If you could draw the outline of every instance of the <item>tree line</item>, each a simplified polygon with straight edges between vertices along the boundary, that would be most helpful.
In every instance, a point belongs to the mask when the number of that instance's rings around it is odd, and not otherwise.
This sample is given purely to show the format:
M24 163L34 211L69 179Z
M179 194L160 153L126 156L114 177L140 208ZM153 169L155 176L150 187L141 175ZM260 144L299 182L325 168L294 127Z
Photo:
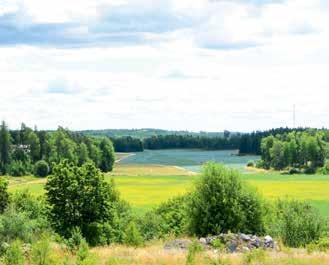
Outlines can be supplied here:
M238 150L239 148L240 154L252 154L261 155L261 143L262 139L271 135L285 134L293 131L302 132L306 130L308 130L308 128L294 128L296 129L289 128L285 128L281 127L281 128L272 129L265 131L256 131L251 133L241 134L239 145Z
M289 167L291 168L302 169L307 173L314 173L319 168L323 168L329 153L329 130L320 130L310 129L305 131L294 131L281 134L267 136L261 140L261 156L262 160L258 162L260 167L269 168L273 168L277 170L281 170Z
M100 138L94 138L85 136L79 133L73 132L60 127L54 132L49 132L30 128L23 123L19 130L9 130L7 124L3 121L0 126L0 172L3 176L5 174L19 176L34 173L37 164L46 164L51 171L52 164L56 164L65 159L74 164L80 166L89 161L91 161L100 169L104 172L112 171L115 158L113 145L110 139L106 137ZM41 161L44 163L39 163Z

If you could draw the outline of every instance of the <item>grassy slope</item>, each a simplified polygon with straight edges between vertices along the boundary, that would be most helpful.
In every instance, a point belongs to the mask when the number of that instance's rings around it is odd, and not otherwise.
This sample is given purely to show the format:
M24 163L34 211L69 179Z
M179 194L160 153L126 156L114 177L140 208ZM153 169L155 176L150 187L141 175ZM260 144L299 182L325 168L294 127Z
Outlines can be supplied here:
M109 180L113 177L118 188L124 199L131 203L135 210L141 213L166 200L171 197L182 194L190 189L194 180L199 177L183 169L171 166L149 166L118 165L115 169L113 173L107 175L105 179ZM289 197L301 200L310 200L314 206L316 206L324 216L329 216L329 176L315 175L293 175L295 176L283 175L272 172L260 172L258 173L243 174L243 178L248 182L257 187L260 192L266 197L271 199ZM10 178L10 191L20 190L28 188L35 194L39 195L44 192L43 187L45 180L32 177L25 177L21 178Z

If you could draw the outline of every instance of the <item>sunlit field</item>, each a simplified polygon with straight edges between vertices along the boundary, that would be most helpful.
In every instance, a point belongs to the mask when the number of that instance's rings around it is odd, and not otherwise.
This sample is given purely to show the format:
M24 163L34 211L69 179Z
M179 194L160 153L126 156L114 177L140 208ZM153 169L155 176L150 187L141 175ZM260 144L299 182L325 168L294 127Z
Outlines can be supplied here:
M192 184L199 176L181 168L172 166L132 165L117 165L113 173L105 175L108 182L113 177L119 191L124 199L129 202L137 213L142 213L148 210L171 197L183 194L192 188ZM309 201L318 208L322 215L329 216L329 177L320 175L282 175L278 173L251 173L242 173L243 179L258 189L266 198L271 199L282 198L286 197ZM10 191L14 191L28 189L35 195L40 195L44 193L43 187L46 180L29 176L20 178L10 178L10 183L9 187Z

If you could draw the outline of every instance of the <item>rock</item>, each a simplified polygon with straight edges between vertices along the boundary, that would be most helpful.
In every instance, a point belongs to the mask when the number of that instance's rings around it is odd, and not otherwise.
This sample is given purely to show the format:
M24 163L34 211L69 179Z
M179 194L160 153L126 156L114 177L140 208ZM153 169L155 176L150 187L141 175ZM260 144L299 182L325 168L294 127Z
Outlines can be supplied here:
M275 244L271 236L268 235L264 237L264 247L267 248L274 248Z
M188 249L189 245L193 242L191 240L185 239L177 239L166 243L164 247L166 249L184 249L182 250Z
M240 239L244 240L245 241L250 241L251 240L251 236L247 235L242 233L241 235L240 233Z
M200 238L199 241L201 244L206 245L207 245L207 241L206 238Z

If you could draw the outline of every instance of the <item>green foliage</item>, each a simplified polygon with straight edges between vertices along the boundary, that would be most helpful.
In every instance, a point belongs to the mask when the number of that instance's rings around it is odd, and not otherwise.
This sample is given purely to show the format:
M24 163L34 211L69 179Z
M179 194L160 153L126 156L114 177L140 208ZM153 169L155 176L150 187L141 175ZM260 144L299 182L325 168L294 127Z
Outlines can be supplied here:
M9 201L8 186L8 182L4 178L0 177L0 214L2 214L8 205Z
M104 172L108 172L112 171L115 158L114 150L112 142L107 138L103 138L100 144L101 158L100 165L100 169Z
M186 225L188 221L187 216L187 206L188 196L181 196L169 200L159 205L158 207L151 211L146 213L143 217L139 222L140 229L145 239L146 240L164 238L170 236L178 236L183 234L187 232L187 228Z
M248 161L247 166L248 167L254 167L255 165L254 161Z
M36 242L32 245L32 249L31 253L32 261L34 265L49 265L54 264L53 260L51 257L51 251L52 249L50 243L51 238L48 237L50 236L44 235L43 236L40 240Z
M235 232L243 231L257 234L263 232L264 228L264 222L262 218L263 207L258 195L249 190L247 186L241 182L239 173L235 170L229 169L220 164L208 163L204 167L201 179L196 183L195 188L191 195L191 199L189 203L188 212L190 220L190 232L199 236L205 236L211 234L217 234L230 231Z
M143 243L143 238L134 222L130 222L127 227L125 231L124 242L126 245L133 246L137 247L142 245L144 242Z
M50 206L50 219L55 230L64 237L69 238L74 228L80 228L81 232L88 242L100 242L92 238L99 232L103 230L106 223L114 226L118 218L126 212L118 213L119 210L122 210L118 194L114 186L114 182L106 183L101 172L97 169L93 163L87 163L80 167L71 164L66 160L55 166L53 170L53 175L49 176L45 189L47 201Z
M49 174L50 168L49 170L49 166L47 162L43 160L41 160L37 162L34 167L34 172L35 176L41 177L45 177Z
M65 242L69 250L73 253L75 253L78 249L81 243L84 238L83 237L80 229L78 228L73 228L71 233L71 237L69 239L65 240Z
M296 131L285 134L279 134L275 136L271 135L261 140L261 151L262 159L264 162L263 167L267 168L271 167L277 170L281 170L288 167L304 169L304 173L315 173L316 169L324 166L325 159L327 154L327 144L324 131L305 130L307 131L297 132Z
M319 239L324 230L324 223L318 212L311 206L307 203L293 200L279 200L276 204L274 209L275 213L275 217L269 231L273 236L277 236L281 238L283 242L286 246L294 247L298 247L305 246L310 243L314 241Z
M7 172L9 175L18 177L27 175L31 173L32 166L31 165L29 162L25 162L14 160L8 165L7 170Z
M186 265L197 265L195 259L197 254L203 250L202 246L197 242L195 241L189 245L188 250L186 262Z
M5 174L6 174L6 170L7 166L10 162L10 152L11 138L8 129L7 125L3 120L2 123L0 126L0 173Z
M4 264L7 265L24 265L24 257L22 249L22 245L20 241L17 240L13 242L6 251L4 258Z
M32 239L37 237L44 231L48 230L48 223L46 217L45 210L45 206L42 200L33 197L26 191L18 193L15 193L12 197L9 205L5 211L0 217L0 241L9 243L14 240L19 239L24 242L32 243Z
M307 245L307 249L309 253L318 251L323 252L329 251L329 237L323 237L318 240Z

